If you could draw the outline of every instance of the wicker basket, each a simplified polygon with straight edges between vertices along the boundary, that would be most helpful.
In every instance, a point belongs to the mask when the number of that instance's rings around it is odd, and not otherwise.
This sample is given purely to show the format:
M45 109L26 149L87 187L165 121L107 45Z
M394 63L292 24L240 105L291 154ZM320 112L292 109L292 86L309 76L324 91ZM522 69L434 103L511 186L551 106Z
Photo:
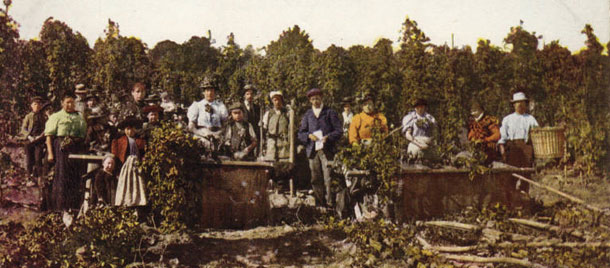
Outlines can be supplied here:
M563 157L564 153L565 140L564 129L563 127L544 127L540 128L533 128L530 132L532 142L534 151L535 158L543 159L554 158L559 158Z

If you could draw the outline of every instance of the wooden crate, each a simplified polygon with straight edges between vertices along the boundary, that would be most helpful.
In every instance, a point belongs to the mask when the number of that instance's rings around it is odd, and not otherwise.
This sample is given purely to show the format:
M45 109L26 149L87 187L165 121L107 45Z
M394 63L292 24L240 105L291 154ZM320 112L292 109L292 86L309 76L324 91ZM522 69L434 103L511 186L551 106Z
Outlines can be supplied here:
M268 224L270 212L270 207L268 199L267 189L272 167L269 163L230 161L226 161L221 164L210 164L206 167L203 180L202 203L202 212L201 223L203 228L217 228L240 229L249 228Z
M510 174L515 173L528 177L534 170L530 168L503 168L501 169L492 169L489 174L476 176L473 180L469 180L469 171L461 169L403 169L399 179L399 186L402 190L396 202L395 213L400 223L416 219L427 219L451 213L458 212L469 206L478 209L493 206L497 203L505 205L512 210L518 208L528 211L531 207L531 201L527 195L522 193L522 189L526 194L530 186L522 181L518 190L516 186L518 179Z

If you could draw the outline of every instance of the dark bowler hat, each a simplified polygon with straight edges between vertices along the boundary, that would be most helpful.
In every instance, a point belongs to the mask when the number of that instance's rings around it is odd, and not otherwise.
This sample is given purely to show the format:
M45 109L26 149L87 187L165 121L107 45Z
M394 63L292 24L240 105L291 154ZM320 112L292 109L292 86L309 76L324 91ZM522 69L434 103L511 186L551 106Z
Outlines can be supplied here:
M309 98L316 95L320 95L320 96L322 95L322 91L318 88L314 88L310 89L307 93L307 97Z
M352 102L352 98L350 97L345 97L342 99L342 103L345 104L351 104Z
M33 103L33 102L37 102L41 104L42 104L42 103L44 99L42 97L38 96L33 96L35 97L32 97L30 102Z
M231 112L233 110L238 109L242 110L243 113L243 107L240 102L234 102L229 106L228 111Z
M428 104L426 100L421 98L418 98L415 103L414 106L414 107L421 106L419 105L427 106Z
M374 101L374 96L372 94L368 93L369 94L365 94L363 98L359 101L362 103L364 103L370 100Z
M143 100L147 103L157 103L161 101L160 97L156 94L154 93L149 95Z
M108 113L110 115L119 115L119 110L114 108L111 108Z
M123 129L127 127L141 128L142 126L142 121L132 116L128 116L128 117L123 120L123 121L119 123L118 127L119 129Z
M243 89L243 93L246 93L248 91L253 91L253 92L257 90L256 86L255 86L252 84L246 84Z
M96 99L94 100L99 101L99 97L96 95L92 94L88 94L85 98L85 101L88 101L90 99Z
M87 115L87 120L97 119L99 118L103 118L105 115L101 112L93 112L95 113L91 113Z
M143 110L142 110L144 114L147 114L151 112L155 112L159 113L163 112L163 110L160 106L156 105L149 105L145 107L144 106Z

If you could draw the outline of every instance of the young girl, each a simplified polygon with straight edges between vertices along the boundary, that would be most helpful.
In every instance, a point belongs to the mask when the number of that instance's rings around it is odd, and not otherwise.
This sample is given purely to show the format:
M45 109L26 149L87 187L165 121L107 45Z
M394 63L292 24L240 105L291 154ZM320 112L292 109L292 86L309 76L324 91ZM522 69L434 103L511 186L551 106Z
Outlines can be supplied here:
M117 206L126 206L130 207L137 206L144 206L148 203L145 194L145 183L137 169L137 164L144 154L145 143L144 139L136 138L136 128L141 128L142 122L134 117L128 117L118 125L119 129L124 129L124 135L112 142L111 151L119 160L122 166L120 172L114 203Z

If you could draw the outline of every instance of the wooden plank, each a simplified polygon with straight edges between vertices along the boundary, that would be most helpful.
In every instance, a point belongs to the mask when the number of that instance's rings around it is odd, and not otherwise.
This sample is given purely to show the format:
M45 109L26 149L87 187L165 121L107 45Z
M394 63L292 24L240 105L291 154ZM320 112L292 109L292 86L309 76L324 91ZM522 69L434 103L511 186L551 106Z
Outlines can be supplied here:
M106 157L104 156L96 155L78 154L69 154L68 158L70 159L81 160L90 161L88 162L102 161Z
M256 167L269 168L273 168L274 164L270 162L247 161L240 161L224 160L219 163L213 162L207 162L202 164L205 166L227 166Z
M402 167L401 174L439 174L437 173L446 174L465 173L469 173L470 171L469 169L459 168L446 168L434 169L408 168ZM528 173L533 173L535 170L532 168L519 168L513 167L515 168L502 167L504 168L494 168L490 169L490 173L503 173L507 172Z

